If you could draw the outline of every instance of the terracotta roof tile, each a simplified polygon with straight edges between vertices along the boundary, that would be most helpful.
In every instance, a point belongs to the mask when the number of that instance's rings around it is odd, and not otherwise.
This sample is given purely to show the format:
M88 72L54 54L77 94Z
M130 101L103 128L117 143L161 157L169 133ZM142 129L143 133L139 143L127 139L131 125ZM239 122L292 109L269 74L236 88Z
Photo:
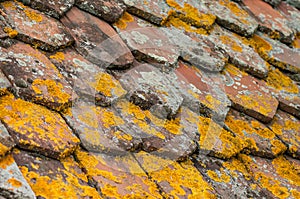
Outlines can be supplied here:
M300 11L297 9L291 6L285 2L281 2L277 8L280 12L281 13L288 19L288 23L289 27L298 33L300 32L300 24L296 22L300 20Z

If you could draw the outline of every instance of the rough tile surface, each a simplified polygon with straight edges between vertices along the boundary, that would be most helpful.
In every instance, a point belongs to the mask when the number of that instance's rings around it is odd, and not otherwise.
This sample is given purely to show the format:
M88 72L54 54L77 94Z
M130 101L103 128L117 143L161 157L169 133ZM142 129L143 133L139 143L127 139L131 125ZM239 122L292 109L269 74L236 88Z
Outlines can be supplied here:
M11 87L11 84L4 74L3 74L1 70L0 71L0 96L5 94L6 92L7 94L7 89Z
M10 151L15 145L15 143L11 136L9 134L7 130L4 125L0 122L0 159Z

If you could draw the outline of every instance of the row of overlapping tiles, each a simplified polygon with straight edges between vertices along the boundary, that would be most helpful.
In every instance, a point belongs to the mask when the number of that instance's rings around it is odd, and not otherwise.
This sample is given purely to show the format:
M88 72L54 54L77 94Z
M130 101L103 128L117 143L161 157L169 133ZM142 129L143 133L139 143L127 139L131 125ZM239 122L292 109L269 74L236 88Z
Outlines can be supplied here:
M234 2L226 1L180 2L182 1L124 1L127 7L116 1L95 2L91 1L81 1L75 2L83 11L73 6L72 1L58 1L54 4L32 1L30 6L56 18L63 17L59 21L14 1L3 1L1 64L1 115L1 151L2 159L0 167L4 177L1 182L2 195L21 198L38 196L45 197L117 197L148 197L186 197L190 195L197 197L235 196L260 197L299 197L299 191L299 160L299 100L299 87L295 81L299 74L299 54L293 33L298 32L298 25L285 16L299 18L298 10L282 2L279 7L281 13L262 1L253 4L249 1L242 1L243 8ZM5 155L15 145L27 152L14 149L13 156ZM244 10L250 11L260 19L259 23ZM290 47L261 33L257 29L291 46ZM198 148L201 154L187 159ZM97 17L113 23L113 27ZM88 152L78 148L79 143ZM179 164L173 160L186 160ZM121 156L113 157L102 153ZM72 158L75 150L76 161ZM290 156L281 156L285 152ZM129 151L137 151L133 155Z

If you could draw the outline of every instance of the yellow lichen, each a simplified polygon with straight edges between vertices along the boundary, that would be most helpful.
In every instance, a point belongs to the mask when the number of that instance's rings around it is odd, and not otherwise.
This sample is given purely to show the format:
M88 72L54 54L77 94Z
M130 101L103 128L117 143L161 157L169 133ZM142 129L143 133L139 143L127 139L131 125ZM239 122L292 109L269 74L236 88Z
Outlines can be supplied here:
M16 30L9 27L4 27L3 31L4 29L4 32L6 32L10 38L13 38L17 36L18 35L18 31L16 31Z
M31 20L37 22L41 22L43 20L43 16L36 11L24 5L20 2L17 2L18 6L20 6L27 17Z
M54 59L61 63L64 61L65 57L64 53L62 52L59 52L55 53L56 54L50 56L51 59Z
M220 174L216 173L215 171L209 170L208 169L207 174L213 181L218 182L226 183L230 182L230 176L228 175L221 169Z
M10 149L10 148L6 146L1 143L0 144L0 157L4 156Z
M231 12L232 13L236 15L236 16L243 17L247 17L250 15L244 10L239 8L237 4L234 2L227 0L219 0L219 3L224 6L228 8ZM245 20L241 22L244 22L242 23L249 24L249 21L248 23L244 23L248 21Z
M134 21L134 19L132 15L127 12L124 12L123 16L116 22L113 24L116 26L120 29L123 30L127 28L127 24Z
M12 156L12 154L11 156L10 154L0 159L0 168L4 170L9 166L13 164L15 162Z
M233 50L237 52L242 52L243 50L243 48L235 41L230 37L228 36L223 35L219 37L221 38L220 39L223 44L229 45L232 49Z
M234 176L238 177L237 171L238 172L239 172L243 174L243 175L246 180L250 180L251 179L251 175L250 175L245 166L241 161L235 158L234 158L230 161L226 161L222 163L224 164L222 164L225 168L229 170L231 175Z
M300 47L300 33L298 33L295 38L292 44L293 47L299 49Z
M22 186L22 183L16 179L15 178L11 178L6 181L12 185L12 186L17 188Z
M252 38L250 38L248 42L249 42L249 43L260 55L261 56L265 59L267 60L268 58L268 52L273 49L272 48L271 44L270 44L265 40L261 37L256 34L254 34Z
M272 146L271 147L272 152L276 155L277 155L287 150L287 147L279 140L272 140L271 143Z

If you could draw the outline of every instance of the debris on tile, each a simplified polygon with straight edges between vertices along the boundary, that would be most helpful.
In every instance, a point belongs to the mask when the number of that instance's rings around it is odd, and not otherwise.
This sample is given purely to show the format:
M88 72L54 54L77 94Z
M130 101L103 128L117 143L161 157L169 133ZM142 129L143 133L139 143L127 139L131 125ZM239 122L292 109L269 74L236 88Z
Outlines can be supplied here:
M49 158L37 156L28 152L18 150L14 150L13 156L16 162L24 177L32 189L34 193L37 198L43 198L47 199L56 198L93 198L98 199L102 198L96 190L96 189L90 186L88 179L72 156L66 158L60 161Z
M240 70L232 65L228 64L222 74L224 79L225 85L225 90L229 98L232 102L232 106L236 109L245 113L248 115L253 117L265 123L270 122L273 118L276 112L278 106L278 102L275 97L272 96L271 91L267 87L264 82L257 79Z
M148 178L146 174L132 155L129 154L125 156L113 156L97 153L86 152L82 150L77 150L75 155L78 160L81 167L86 171L88 176L95 182L96 186L100 189L101 193L104 197L111 198L162 198L156 185L153 181Z
M122 0L104 0L100 1L88 0L76 0L76 5L83 10L84 10L111 23L113 23L117 21L123 14L125 12L126 6L124 5Z
M0 159L8 153L6 152L9 152L15 145L15 143L13 139L9 134L5 126L0 122Z
M111 105L111 103L122 96L126 94L126 92L115 78L96 65L90 62L84 58L73 49L69 48L63 51L59 51L54 54L49 55L49 59L53 62L58 69L72 87L79 97L87 99L96 104L96 105L107 106Z
M282 111L278 110L275 116L273 121L269 124L269 126L272 130L288 147L288 152L292 157L300 159L300 120Z
M119 36L115 30L107 23L86 12L82 11L75 7L73 7L61 20L64 25L68 28L75 40L75 47L81 55L91 62L102 68L115 68L122 69L127 68L132 63L134 58L131 53L129 49Z
M254 4L252 0L243 0L243 3L250 12L258 19L259 25L259 30L268 34L271 38L278 39L283 42L288 44L292 43L292 42L294 38L294 34L292 30L288 27L288 20L278 11L272 8L272 6L265 2L261 0L257 0Z
M274 158L283 153L287 150L286 146L277 138L275 133L271 131L268 127L253 118L250 117L232 109L231 109L226 118L225 123L228 129L234 133L238 137L242 139L247 145L244 149L243 153L249 153L253 155L268 158Z
M38 47L44 50L51 51L71 45L74 41L72 37L66 30L60 22L38 11L28 7L19 2L11 1L6 1L1 4L5 13L10 16L8 22L14 29L18 33L17 38L36 47Z
M78 139L72 132L72 131L61 116L57 112L51 111L45 107L28 102L20 99L15 99L13 96L9 95L0 98L0 118L10 134L18 146L27 150L33 151L57 159L69 156L75 149L79 143Z
M166 34L155 26L143 20L129 14L130 13L125 12L121 19L114 24L114 26L117 30L120 36L125 42L131 50L135 56L138 61L144 61L163 64L166 66L175 66L176 63L179 56L179 50L175 43L172 39L168 38Z
M56 68L44 54L24 43L19 42L7 49L2 49L2 58L0 61L0 67L5 75L6 75L13 84L14 94L27 100L38 103L58 111L63 111L66 107L70 106L72 101L77 98L71 87Z
M27 182L23 176L16 163L12 155L8 155L1 159L0 160L0 177L1 175L0 181L1 189L0 198L2 197L6 198L27 199L36 199L35 195L30 186Z

